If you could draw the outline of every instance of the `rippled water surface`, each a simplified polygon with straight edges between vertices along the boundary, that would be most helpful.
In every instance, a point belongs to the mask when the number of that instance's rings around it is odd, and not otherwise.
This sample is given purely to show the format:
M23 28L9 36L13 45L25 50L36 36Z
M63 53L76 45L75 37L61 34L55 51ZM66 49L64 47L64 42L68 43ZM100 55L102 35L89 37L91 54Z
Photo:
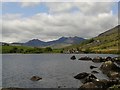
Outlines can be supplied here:
M94 65L100 67L101 63L94 63L90 61L70 60L70 56L71 58L72 54L34 54L29 54L31 55L25 54L5 54L7 55L2 55L2 81L3 87L11 87L30 88L56 88L59 86L62 88L79 88L82 83L78 80L74 79L73 77L79 73L84 72L89 72L93 71L89 68L91 66L89 65ZM77 58L77 59L81 57L82 56L90 56L91 58L93 57L100 56L105 57L110 56L114 57L117 55L103 54L87 54L89 55L83 54L79 54L75 55ZM36 75L42 77L42 80L34 82L29 79L33 76ZM97 74L94 75L98 77L99 78L108 78L100 72L99 69L95 69L93 70L97 70L101 73Z

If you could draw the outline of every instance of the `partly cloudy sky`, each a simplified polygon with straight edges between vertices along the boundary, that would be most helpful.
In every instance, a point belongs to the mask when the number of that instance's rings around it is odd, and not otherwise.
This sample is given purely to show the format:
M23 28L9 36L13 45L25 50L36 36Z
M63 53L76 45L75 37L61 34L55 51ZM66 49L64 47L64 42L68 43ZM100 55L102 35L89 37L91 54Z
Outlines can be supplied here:
M72 37L75 36L86 38L89 38L94 37L103 32L117 25L118 25L118 3L116 2L6 2L2 3L2 41L5 42L25 42L32 39L36 38L41 40L44 41L48 41L57 39L63 36L67 37L70 36ZM1 21L0 19L0 23L1 25Z

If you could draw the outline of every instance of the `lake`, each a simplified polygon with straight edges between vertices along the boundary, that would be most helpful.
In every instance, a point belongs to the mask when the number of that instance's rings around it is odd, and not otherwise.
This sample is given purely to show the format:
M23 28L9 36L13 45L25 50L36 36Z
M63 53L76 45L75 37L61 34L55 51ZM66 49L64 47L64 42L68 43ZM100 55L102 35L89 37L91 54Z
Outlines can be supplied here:
M83 72L89 72L89 74L92 70L88 67L90 67L90 65L94 65L100 67L100 65L103 63L95 63L91 61L83 61L77 60L82 56L89 56L92 58L98 56L106 57L108 56L115 57L118 55L108 54L3 54L2 57L2 86L5 87L10 87L29 88L56 88L60 86L62 88L76 88L81 87L79 86L83 84L78 80L73 78L76 74ZM99 74L95 74L99 79L103 79L103 78L107 79L107 76L103 75L101 71L98 70L100 69L93 69L99 71ZM36 81L31 81L30 78L35 75L42 77L42 80ZM75 55L77 59L76 60L72 60L69 58L73 55Z

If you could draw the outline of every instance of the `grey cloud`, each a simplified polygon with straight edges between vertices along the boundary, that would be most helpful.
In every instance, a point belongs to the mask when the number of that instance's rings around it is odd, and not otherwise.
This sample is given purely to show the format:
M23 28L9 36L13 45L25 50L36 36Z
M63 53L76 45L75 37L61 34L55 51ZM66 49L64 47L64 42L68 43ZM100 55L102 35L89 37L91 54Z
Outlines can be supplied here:
M85 38L89 38L94 37L100 33L105 31L117 25L119 23L117 23L118 21L117 16L113 15L110 8L111 7L111 3L74 3L75 4L69 3L60 3L60 4L58 3L56 8L54 8L56 5L56 3L47 3L48 7L51 8L51 12L56 12L53 14L39 13L33 16L29 17L22 17L22 15L17 15L19 14L14 15L10 15L8 14L3 16L3 37L3 41L8 42L20 42L18 41L24 42L31 39L36 38L47 41L50 40L56 39L63 36L77 36ZM82 10L74 13L68 12L65 11L71 8L71 7L75 6ZM88 6L88 9L83 9L86 8L88 4ZM68 4L68 6L65 5ZM61 5L62 4L64 5ZM54 6L51 6L52 5Z
M110 11L111 7L114 3L112 2L63 2L65 3L61 2L57 2L51 3L53 2L49 3L46 3L46 4L50 9L50 13L64 13L74 8L78 8L78 11L79 9L82 13L86 14L90 14L95 15L101 13L108 13Z

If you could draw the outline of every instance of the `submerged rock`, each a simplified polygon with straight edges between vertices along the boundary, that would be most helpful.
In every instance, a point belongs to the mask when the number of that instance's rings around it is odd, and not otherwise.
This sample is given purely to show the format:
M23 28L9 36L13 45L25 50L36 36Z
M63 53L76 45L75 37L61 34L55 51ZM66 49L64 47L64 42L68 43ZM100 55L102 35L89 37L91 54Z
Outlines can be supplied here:
M90 73L96 74L100 72L94 70L95 71L93 71Z
M89 73L83 72L84 73L80 73L73 77L76 79L80 79L78 80L83 79L89 75Z
M77 59L76 58L74 54L71 58L73 60Z
M42 79L41 77L37 76L33 76L30 80L34 81L38 81Z
M79 74L73 77L76 79L81 80L82 84L83 83L91 82L97 79L98 78L94 75L89 73L84 72Z
M83 57L82 57L77 60L91 60L93 59L87 56Z
M91 64L90 69L96 68L98 67L92 65Z
M61 88L61 86L58 86L58 88Z

